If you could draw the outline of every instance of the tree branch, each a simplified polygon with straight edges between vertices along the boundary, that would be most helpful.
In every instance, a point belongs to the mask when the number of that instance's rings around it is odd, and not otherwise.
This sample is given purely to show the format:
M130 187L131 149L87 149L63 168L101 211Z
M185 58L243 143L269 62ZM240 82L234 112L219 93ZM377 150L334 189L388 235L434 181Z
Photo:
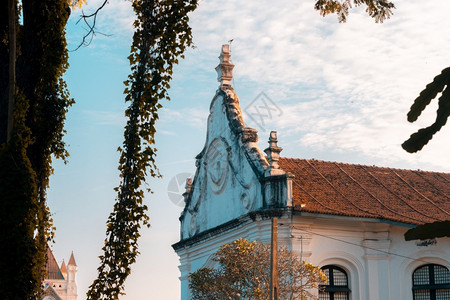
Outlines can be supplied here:
M97 18L97 16L100 10L104 8L108 2L108 0L104 0L100 7L97 8L95 12L90 14L86 15L83 10L79 20L75 23L77 24L81 21L83 21L88 27L87 32L83 37L81 42L75 49L70 51L75 51L79 49L80 47L85 46L89 46L93 39L93 38L96 34L100 34L105 36L109 36L111 35L104 34L97 31L95 29ZM92 20L91 24L90 20Z

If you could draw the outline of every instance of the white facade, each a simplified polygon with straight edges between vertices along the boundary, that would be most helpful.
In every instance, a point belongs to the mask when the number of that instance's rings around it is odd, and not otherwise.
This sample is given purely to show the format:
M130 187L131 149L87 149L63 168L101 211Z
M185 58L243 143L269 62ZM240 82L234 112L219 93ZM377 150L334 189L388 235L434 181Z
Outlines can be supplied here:
M349 278L350 300L412 300L412 273L420 266L430 264L442 265L450 269L450 238L436 238L436 244L421 247L419 241L405 241L403 235L409 227L393 224L381 223L375 220L368 220L344 217L320 216L297 216L288 212L279 219L278 238L280 244L286 245L305 260L320 267L335 265L345 270ZM181 285L181 300L189 299L188 280L188 275L200 268L213 266L212 254L216 252L221 245L231 242L239 238L244 238L270 243L271 220L257 215L255 221L248 217L242 224L230 230L207 238L191 246L176 251L180 257Z
M223 245L240 238L270 242L272 217L278 217L278 244L286 245L305 260L320 267L334 266L345 272L348 278L349 300L413 300L413 272L421 266L432 264L440 265L450 269L450 238L439 238L429 242L405 241L404 234L413 224L376 217L361 217L335 213L331 214L311 211L302 211L302 199L293 200L293 175L278 167L279 154L282 149L278 147L276 133L272 132L265 157L256 145L258 137L255 130L244 125L237 95L229 85L232 67L229 57L228 45L224 45L222 49L219 77L221 84L211 103L205 147L196 160L197 171L193 180L187 182L185 197L186 206L181 216L180 241L172 246L180 257L181 300L189 300L188 275L202 267L213 267L212 255ZM450 274L448 291L450 296Z

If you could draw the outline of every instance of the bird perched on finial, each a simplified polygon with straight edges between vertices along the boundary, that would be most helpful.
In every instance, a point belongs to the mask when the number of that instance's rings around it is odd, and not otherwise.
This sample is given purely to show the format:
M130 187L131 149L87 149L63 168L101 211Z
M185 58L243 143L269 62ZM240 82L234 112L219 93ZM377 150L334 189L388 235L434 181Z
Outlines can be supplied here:
M230 52L231 50L231 43L232 43L234 39L232 39L228 41Z

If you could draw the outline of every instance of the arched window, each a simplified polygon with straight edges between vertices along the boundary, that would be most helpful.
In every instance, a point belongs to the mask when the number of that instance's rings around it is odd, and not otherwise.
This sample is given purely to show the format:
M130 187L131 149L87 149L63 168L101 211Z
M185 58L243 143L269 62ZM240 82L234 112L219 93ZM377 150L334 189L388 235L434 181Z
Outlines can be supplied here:
M321 285L319 289L319 300L349 300L350 291L348 283L348 277L346 273L342 268L333 265L323 266L322 270L326 275L328 279L327 284Z
M419 267L413 273L413 300L443 300L450 299L450 272L445 266L433 264L430 264Z

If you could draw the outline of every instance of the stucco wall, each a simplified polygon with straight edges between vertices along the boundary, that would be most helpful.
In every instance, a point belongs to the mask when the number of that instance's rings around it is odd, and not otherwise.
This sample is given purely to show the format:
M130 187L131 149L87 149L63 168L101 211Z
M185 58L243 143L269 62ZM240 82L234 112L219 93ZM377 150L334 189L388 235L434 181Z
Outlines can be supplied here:
M304 259L317 266L335 265L340 267L346 271L349 279L349 286L351 290L351 300L412 300L412 274L417 267L430 263L443 265L450 269L450 238L437 238L435 244L424 246L417 241L404 241L403 234L409 228L398 224L390 224L369 219L360 219L345 217L323 216L302 216L285 214L279 221L279 244L283 244L288 246ZM181 259L182 299L189 299L188 288L188 274L195 271L201 267L212 267L211 256L221 245L242 237L252 240L259 240L270 243L271 220L259 218L242 226L209 238L178 253Z

